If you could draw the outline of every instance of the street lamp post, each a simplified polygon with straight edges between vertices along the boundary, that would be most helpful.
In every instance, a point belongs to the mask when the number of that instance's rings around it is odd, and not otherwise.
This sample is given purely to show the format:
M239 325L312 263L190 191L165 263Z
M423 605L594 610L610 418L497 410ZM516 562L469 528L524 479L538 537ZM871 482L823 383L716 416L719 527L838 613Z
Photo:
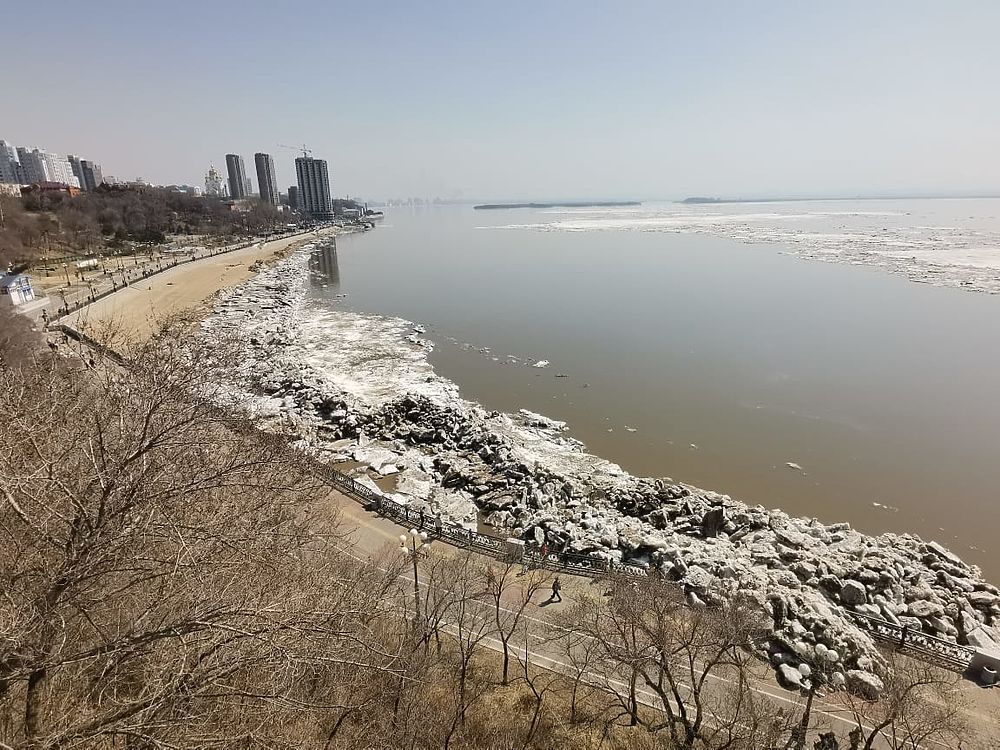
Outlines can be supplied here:
M814 649L815 659L810 663L801 663L798 668L803 679L809 681L806 704L800 723L793 736L795 750L804 750L811 717L811 711L814 698L818 690L825 687L834 691L842 689L845 684L845 677L839 666L840 656L836 650L828 648L824 643L818 643Z
M409 555L412 563L414 596L415 627L419 627L419 621L420 617L419 606L420 601L418 571L418 555L422 553L422 548L428 540L428 533L412 528L408 534L400 535L400 551L405 555Z

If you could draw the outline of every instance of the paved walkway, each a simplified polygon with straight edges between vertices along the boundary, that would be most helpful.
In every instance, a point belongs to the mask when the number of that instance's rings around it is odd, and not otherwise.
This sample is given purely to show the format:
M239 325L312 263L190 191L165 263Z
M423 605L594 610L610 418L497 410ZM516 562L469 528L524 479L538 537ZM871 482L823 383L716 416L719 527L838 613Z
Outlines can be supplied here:
M408 530L367 510L358 503L337 491L331 491L330 504L339 513L342 522L349 531L354 554L365 557L398 554L399 536ZM540 629L554 627L554 613L567 609L582 596L600 596L599 583L593 579L561 574L563 603L545 603L550 591L546 587L529 608L526 619L538 624ZM969 702L968 716L974 727L982 727L984 735L990 731L1000 712L1000 691L983 689L967 682L963 687ZM761 663L758 685L753 690L778 707L794 713L800 713L804 704L804 697L783 689L776 682L770 669ZM855 724L843 707L834 700L816 698L813 708L814 721L826 729L832 728L845 736ZM527 645L532 663L542 668L564 673L571 673L574 669L562 660L563 656L556 646L540 641ZM639 701L651 706L658 706L658 698L649 691L640 691ZM442 554L448 554L457 549L444 543L431 541L431 547ZM993 748L992 740L982 739L977 746L971 737L968 750ZM592 675L595 684L608 679L608 675ZM726 679L718 676L716 683L725 688ZM942 745L931 743L926 747L944 750ZM523 654L526 645L521 641L517 650ZM499 650L499 642L487 644Z
M217 293L243 283L255 274L260 264L274 261L294 245L336 232L338 228L329 228L268 241L257 241L247 246L220 254L217 250L196 255L194 261L171 266L164 265L164 270L144 278L143 272L158 269L158 264L145 268L141 266L125 273L129 284L123 288L120 277L115 278L116 291L60 318L59 322L99 338L107 330L134 343L141 343L153 335L167 316L205 310ZM66 299L71 306L74 299Z

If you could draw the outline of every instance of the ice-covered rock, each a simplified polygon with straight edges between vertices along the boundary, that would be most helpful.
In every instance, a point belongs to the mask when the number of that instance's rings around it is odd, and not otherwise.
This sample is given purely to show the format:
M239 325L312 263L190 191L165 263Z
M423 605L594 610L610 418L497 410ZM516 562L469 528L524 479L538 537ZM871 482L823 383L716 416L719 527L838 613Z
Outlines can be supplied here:
M857 581L851 580L846 580L840 588L840 598L843 603L848 606L865 604L867 600L867 591L864 585Z
M560 431L565 430L567 426L566 422L553 419L526 409L520 409L519 412L525 424L529 426L547 430Z
M583 445L564 434L565 424L526 410L513 417L462 400L455 385L435 374L424 351L406 338L423 332L404 320L310 306L301 291L308 278L304 256L296 256L265 271L223 299L202 327L208 336L235 336L243 354L221 401L253 413L266 428L297 436L297 446L316 455L347 455L376 471L398 471L393 497L474 528L481 517L522 538L547 542L554 552L565 551L657 571L682 583L701 603L739 596L762 608L773 623L773 634L798 661L812 659L814 644L821 643L838 654L840 668L864 673L852 682L860 689L874 688L884 664L873 643L841 605L915 629L974 644L995 644L1000 615L1000 592L945 547L910 535L865 536L845 523L829 524L756 506L670 480L633 477L617 465L587 453ZM361 471L357 480L377 491L374 483Z
M878 697L884 689L884 684L881 678L870 672L858 669L854 670L848 670L846 673L846 681L847 689L856 694L869 699L874 699Z
M788 663L779 663L777 672L779 680L785 688L798 689L802 688L803 675L798 668Z
M1000 635L995 628L986 625L982 625L973 629L966 634L966 641L968 645L978 650L998 654L1000 654Z

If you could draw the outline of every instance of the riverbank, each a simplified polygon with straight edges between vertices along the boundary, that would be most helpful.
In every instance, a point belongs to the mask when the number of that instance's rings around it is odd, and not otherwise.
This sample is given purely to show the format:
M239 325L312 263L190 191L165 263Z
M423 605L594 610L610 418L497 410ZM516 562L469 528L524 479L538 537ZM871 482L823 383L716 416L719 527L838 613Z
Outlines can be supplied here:
M63 317L59 322L94 336L100 336L106 332L113 332L116 340L138 344L146 341L155 334L163 320L180 315L202 316L211 309L211 300L220 293L245 282L264 268L282 259L289 253L307 243L343 232L341 227L331 227L306 234L253 244L248 247L182 264L133 283L129 286Z
M307 252L295 254L226 295L203 325L208 336L234 336L244 349L233 384L241 395L235 403L253 413L264 426L293 436L302 448L330 462L357 462L369 466L358 478L372 487L376 478L394 477L393 497L431 515L441 515L473 526L482 519L503 535L513 535L548 548L656 571L684 586L692 604L743 597L770 615L774 632L765 649L776 666L812 661L820 644L837 652L844 679L857 685L876 684L883 665L870 637L855 625L852 611L977 648L1000 648L1000 593L978 571L938 544L910 535L867 536L842 523L826 524L813 518L798 518L667 479L635 478L563 434L566 425L526 411L514 416L490 411L461 398L456 385L436 374L425 356L430 345L420 327L398 318L360 314L310 303L304 291L310 282Z

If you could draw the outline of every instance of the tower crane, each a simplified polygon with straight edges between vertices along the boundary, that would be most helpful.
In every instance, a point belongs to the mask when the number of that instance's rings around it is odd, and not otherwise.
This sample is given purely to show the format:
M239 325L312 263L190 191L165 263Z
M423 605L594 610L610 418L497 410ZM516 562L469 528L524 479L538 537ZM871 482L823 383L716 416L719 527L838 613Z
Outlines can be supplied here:
M304 158L311 156L312 150L307 148L305 144L301 146L290 146L282 144L278 144L277 143L278 147L296 151L301 151Z

